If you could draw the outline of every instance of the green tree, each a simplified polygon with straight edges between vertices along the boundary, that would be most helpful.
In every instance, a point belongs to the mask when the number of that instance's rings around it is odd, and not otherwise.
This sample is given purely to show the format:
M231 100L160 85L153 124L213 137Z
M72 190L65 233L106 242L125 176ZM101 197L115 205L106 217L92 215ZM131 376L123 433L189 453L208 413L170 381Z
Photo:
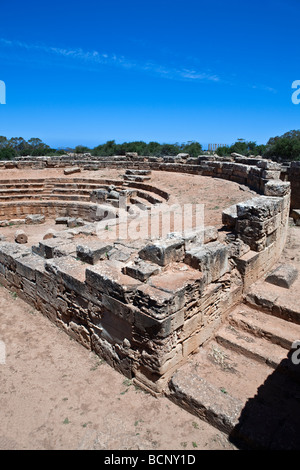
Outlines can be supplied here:
M11 160L17 156L18 155L15 149L14 149L10 147L5 147L0 149L0 160Z
M199 156L202 152L202 147L200 143L196 142L188 142L188 143L183 145L182 148L182 152L188 153L191 157L195 157Z
M300 160L300 130L292 130L282 135L270 138L268 142L266 147L265 156L272 159L276 161L285 161Z
M87 146L79 145L75 147L75 153L80 154L85 153L89 153L90 151L90 150Z

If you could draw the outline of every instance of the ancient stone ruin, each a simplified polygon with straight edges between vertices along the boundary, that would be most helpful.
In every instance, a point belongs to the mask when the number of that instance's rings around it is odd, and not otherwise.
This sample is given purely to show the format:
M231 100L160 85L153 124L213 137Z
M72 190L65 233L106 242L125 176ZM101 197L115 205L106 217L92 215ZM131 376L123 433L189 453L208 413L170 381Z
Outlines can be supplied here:
M182 154L177 157L141 157L135 154L123 156L94 158L89 155L52 157L21 157L13 161L0 163L2 178L6 169L16 169L15 178L0 180L0 226L19 223L15 241L0 241L0 282L37 309L84 346L102 357L113 367L140 386L157 395L165 393L180 403L180 394L175 386L174 375L191 356L216 335L235 306L241 304L254 282L272 273L285 245L291 207L298 224L300 165L293 163L287 167L259 157L251 158L235 155L227 159L207 155L194 158ZM213 226L205 226L186 232L171 231L161 236L132 239L120 236L125 225L142 213L146 217L151 211L168 205L169 193L157 186L152 176L154 171L166 171L222 178L250 188L254 193L252 198L230 206L223 211L221 231ZM26 226L42 224L51 217L56 223L37 244L29 246L26 239ZM122 174L118 179L91 178L88 172L104 168L118 168ZM17 170L45 169L44 178L18 178ZM57 178L47 178L47 168L63 168L64 175ZM292 284L298 273L292 272L287 282ZM63 226L64 230L54 230ZM112 230L116 236L110 237Z

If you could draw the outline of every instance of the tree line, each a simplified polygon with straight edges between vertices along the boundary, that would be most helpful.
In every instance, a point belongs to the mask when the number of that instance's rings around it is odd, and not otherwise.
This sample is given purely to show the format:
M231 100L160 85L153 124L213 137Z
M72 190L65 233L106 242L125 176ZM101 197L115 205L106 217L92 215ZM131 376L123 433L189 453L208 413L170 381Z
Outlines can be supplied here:
M114 140L110 140L93 148L81 145L78 145L74 148L60 148L56 149L51 147L38 138L31 138L27 141L21 137L13 137L9 139L0 135L0 160L11 160L18 156L49 156L60 155L70 152L80 154L85 153L89 153L93 156L103 156L124 155L128 152L136 152L142 156L172 156L182 153L186 153L195 158L203 152L202 146L199 142L191 141L184 143L173 143L175 144L152 142L148 143L141 141L126 142L119 144ZM233 152L248 156L252 155L256 156L258 155L278 161L283 161L300 160L300 130L292 130L280 136L273 137L269 139L266 145L258 145L253 141L247 141L243 139L238 139L235 143L230 146L219 147L215 152L220 156L228 156Z

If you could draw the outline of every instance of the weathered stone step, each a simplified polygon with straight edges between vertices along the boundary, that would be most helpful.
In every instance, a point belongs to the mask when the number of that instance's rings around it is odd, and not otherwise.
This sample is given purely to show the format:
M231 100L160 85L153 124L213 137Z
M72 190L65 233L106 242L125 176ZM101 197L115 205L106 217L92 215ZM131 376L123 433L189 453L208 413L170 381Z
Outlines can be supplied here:
M229 322L232 326L250 333L255 336L260 337L289 350L295 340L300 339L300 325L295 324L274 316L266 314L266 313L246 305L239 305L232 311L228 317Z
M300 325L300 304L298 301L298 294L300 290L300 275L298 277L289 290L266 282L258 282L251 286L245 297L245 302L249 305L262 310L272 315L290 322Z
M131 204L138 206L141 210L149 210L151 207L151 205L146 203L145 199L143 199L139 197L135 196L136 197L131 197L130 200Z
M220 430L228 434L230 441L239 448L252 449L299 449L300 437L298 430L300 422L300 412L299 403L300 393L299 384L286 375L282 374L280 368L274 369L266 364L255 361L233 350L222 347L215 341L211 341L190 358L173 376L169 384L168 396L173 401L191 413L206 421Z
M169 389L168 394L169 398L183 408L222 431L229 434L238 423L238 419L243 409L243 403L239 400L223 392L201 377L197 373L193 374L186 374L182 367L174 374L169 383Z
M224 324L217 332L216 337L216 341L223 346L234 350L259 362L265 363L271 367L275 368L287 357L287 353L285 349L278 345L270 343L262 338L256 337L242 330L240 330L230 325Z

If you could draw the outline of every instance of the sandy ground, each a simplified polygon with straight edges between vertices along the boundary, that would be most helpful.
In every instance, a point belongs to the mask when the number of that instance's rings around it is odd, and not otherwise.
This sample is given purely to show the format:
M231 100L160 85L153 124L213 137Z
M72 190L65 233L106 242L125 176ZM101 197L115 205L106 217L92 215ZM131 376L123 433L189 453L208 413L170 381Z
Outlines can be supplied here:
M38 312L4 288L0 287L1 320L0 325L0 386L0 449L43 449L58 450L62 449L149 450L214 450L233 449L226 436L204 422L178 407L165 397L156 398L135 387L131 382L102 361L95 355L71 339ZM235 183L198 176L163 172L153 172L150 183L171 193L170 203L204 203L206 224L220 225L222 208L253 196L252 192ZM65 177L61 169L31 171L7 170L0 172L0 179ZM125 171L115 170L104 170L93 172L81 172L80 177L119 178ZM32 227L31 241L36 243L44 230L53 225L54 221L48 221L43 228ZM12 234L15 228L2 228L0 234Z

